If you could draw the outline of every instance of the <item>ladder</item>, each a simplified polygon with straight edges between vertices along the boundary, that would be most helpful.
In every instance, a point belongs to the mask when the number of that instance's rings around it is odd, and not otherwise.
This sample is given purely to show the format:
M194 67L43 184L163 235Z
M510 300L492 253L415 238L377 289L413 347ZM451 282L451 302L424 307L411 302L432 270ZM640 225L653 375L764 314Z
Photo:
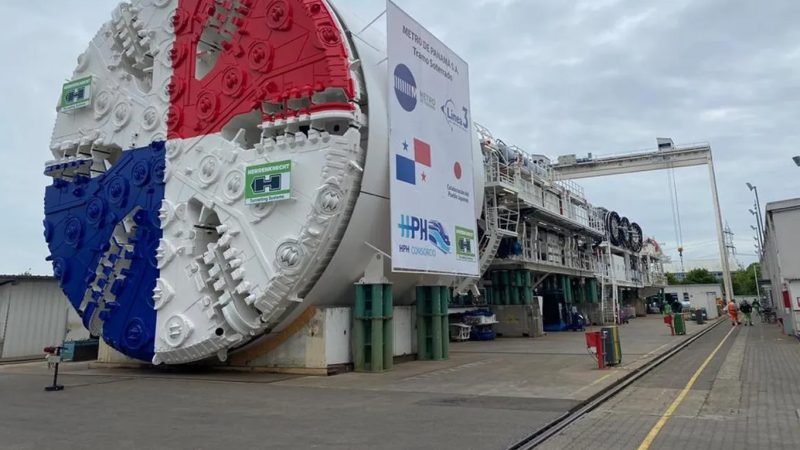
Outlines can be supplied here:
M612 283L604 282L601 286L602 295L601 296L601 319L603 325L612 325L616 324L618 315L617 309L613 297L613 289L616 289Z

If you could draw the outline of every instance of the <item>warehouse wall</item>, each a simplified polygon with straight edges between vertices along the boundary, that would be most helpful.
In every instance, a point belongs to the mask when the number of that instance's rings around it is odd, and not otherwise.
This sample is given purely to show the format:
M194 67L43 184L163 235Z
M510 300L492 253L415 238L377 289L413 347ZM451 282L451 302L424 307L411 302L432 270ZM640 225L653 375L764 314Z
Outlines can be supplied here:
M83 327L79 318L70 305L58 285L56 280L50 277L4 277L3 281L17 280L0 286L0 358L4 359L32 357L42 355L44 346L61 344L68 329L68 339L86 339L90 335Z
M713 319L719 317L716 302L716 298L722 298L721 287L717 284L697 284L695 285L683 285L667 286L664 290L666 294L676 294L679 300L684 300L684 294L688 294L689 300L692 307L698 308L705 307L708 315L708 319Z
M800 236L797 231L800 227L800 198L769 203L766 207L766 223L764 253L762 264L762 277L767 277L771 280L772 297L778 316L783 321L785 333L800 336Z

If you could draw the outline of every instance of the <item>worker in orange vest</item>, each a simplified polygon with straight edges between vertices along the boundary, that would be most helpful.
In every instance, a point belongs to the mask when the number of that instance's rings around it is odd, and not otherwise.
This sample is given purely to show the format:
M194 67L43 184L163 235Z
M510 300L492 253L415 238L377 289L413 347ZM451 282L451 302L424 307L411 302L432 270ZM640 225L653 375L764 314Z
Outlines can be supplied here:
M738 309L733 299L728 303L727 308L727 310L730 318L732 322L732 326L736 326L739 322L738 321Z

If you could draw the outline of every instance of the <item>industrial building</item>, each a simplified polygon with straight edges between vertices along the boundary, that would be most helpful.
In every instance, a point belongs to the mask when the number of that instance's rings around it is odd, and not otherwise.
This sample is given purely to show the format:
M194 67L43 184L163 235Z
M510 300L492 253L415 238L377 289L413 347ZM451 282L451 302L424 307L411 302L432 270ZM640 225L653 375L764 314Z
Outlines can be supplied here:
M65 341L76 341L89 338L89 333L82 324L80 319L65 297L54 277L25 275L0 275L0 360L12 360L38 358L42 357L44 347L58 345Z
M591 323L604 324L615 323L622 313L623 306L633 307L637 314L645 314L645 298L658 294L666 284L663 266L664 256L657 242L645 237L639 225L613 211L592 205L580 185L567 180L559 180L548 157L529 154L517 146L511 146L496 138L484 127L478 126L482 146L485 178L485 204L481 220L483 235L480 246L482 280L479 285L487 304L524 304L524 294L516 295L515 288L531 287L530 294L543 297L543 321L546 329L561 330L569 323L572 306L578 307ZM531 284L518 284L512 280L521 272L524 279L531 278ZM457 291L464 291L463 284Z
M782 321L785 333L800 336L800 254L797 250L800 246L800 197L776 202L771 202L766 205L764 248L761 263L761 278L769 281L761 284L767 289L778 318Z
M696 309L705 308L708 319L713 319L719 316L719 311L717 305L721 303L723 297L720 284L687 284L683 285L669 285L663 290L667 298L673 297L679 301L686 301L690 302L691 307ZM737 296L737 302L744 299Z

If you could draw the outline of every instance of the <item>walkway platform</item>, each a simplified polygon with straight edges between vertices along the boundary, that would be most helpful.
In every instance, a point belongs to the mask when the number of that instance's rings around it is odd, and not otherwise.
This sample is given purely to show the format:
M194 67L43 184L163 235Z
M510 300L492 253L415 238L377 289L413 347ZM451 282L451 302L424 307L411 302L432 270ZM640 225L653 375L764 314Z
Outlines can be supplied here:
M663 449L706 450L796 449L800 447L800 355L800 344L794 337L783 335L778 326L757 323L753 326L741 326L733 329L727 323L723 323L597 409L579 420L539 448L548 449ZM679 393L688 389L686 396L680 402ZM696 382L689 384L696 372ZM697 371L708 361L702 371Z

